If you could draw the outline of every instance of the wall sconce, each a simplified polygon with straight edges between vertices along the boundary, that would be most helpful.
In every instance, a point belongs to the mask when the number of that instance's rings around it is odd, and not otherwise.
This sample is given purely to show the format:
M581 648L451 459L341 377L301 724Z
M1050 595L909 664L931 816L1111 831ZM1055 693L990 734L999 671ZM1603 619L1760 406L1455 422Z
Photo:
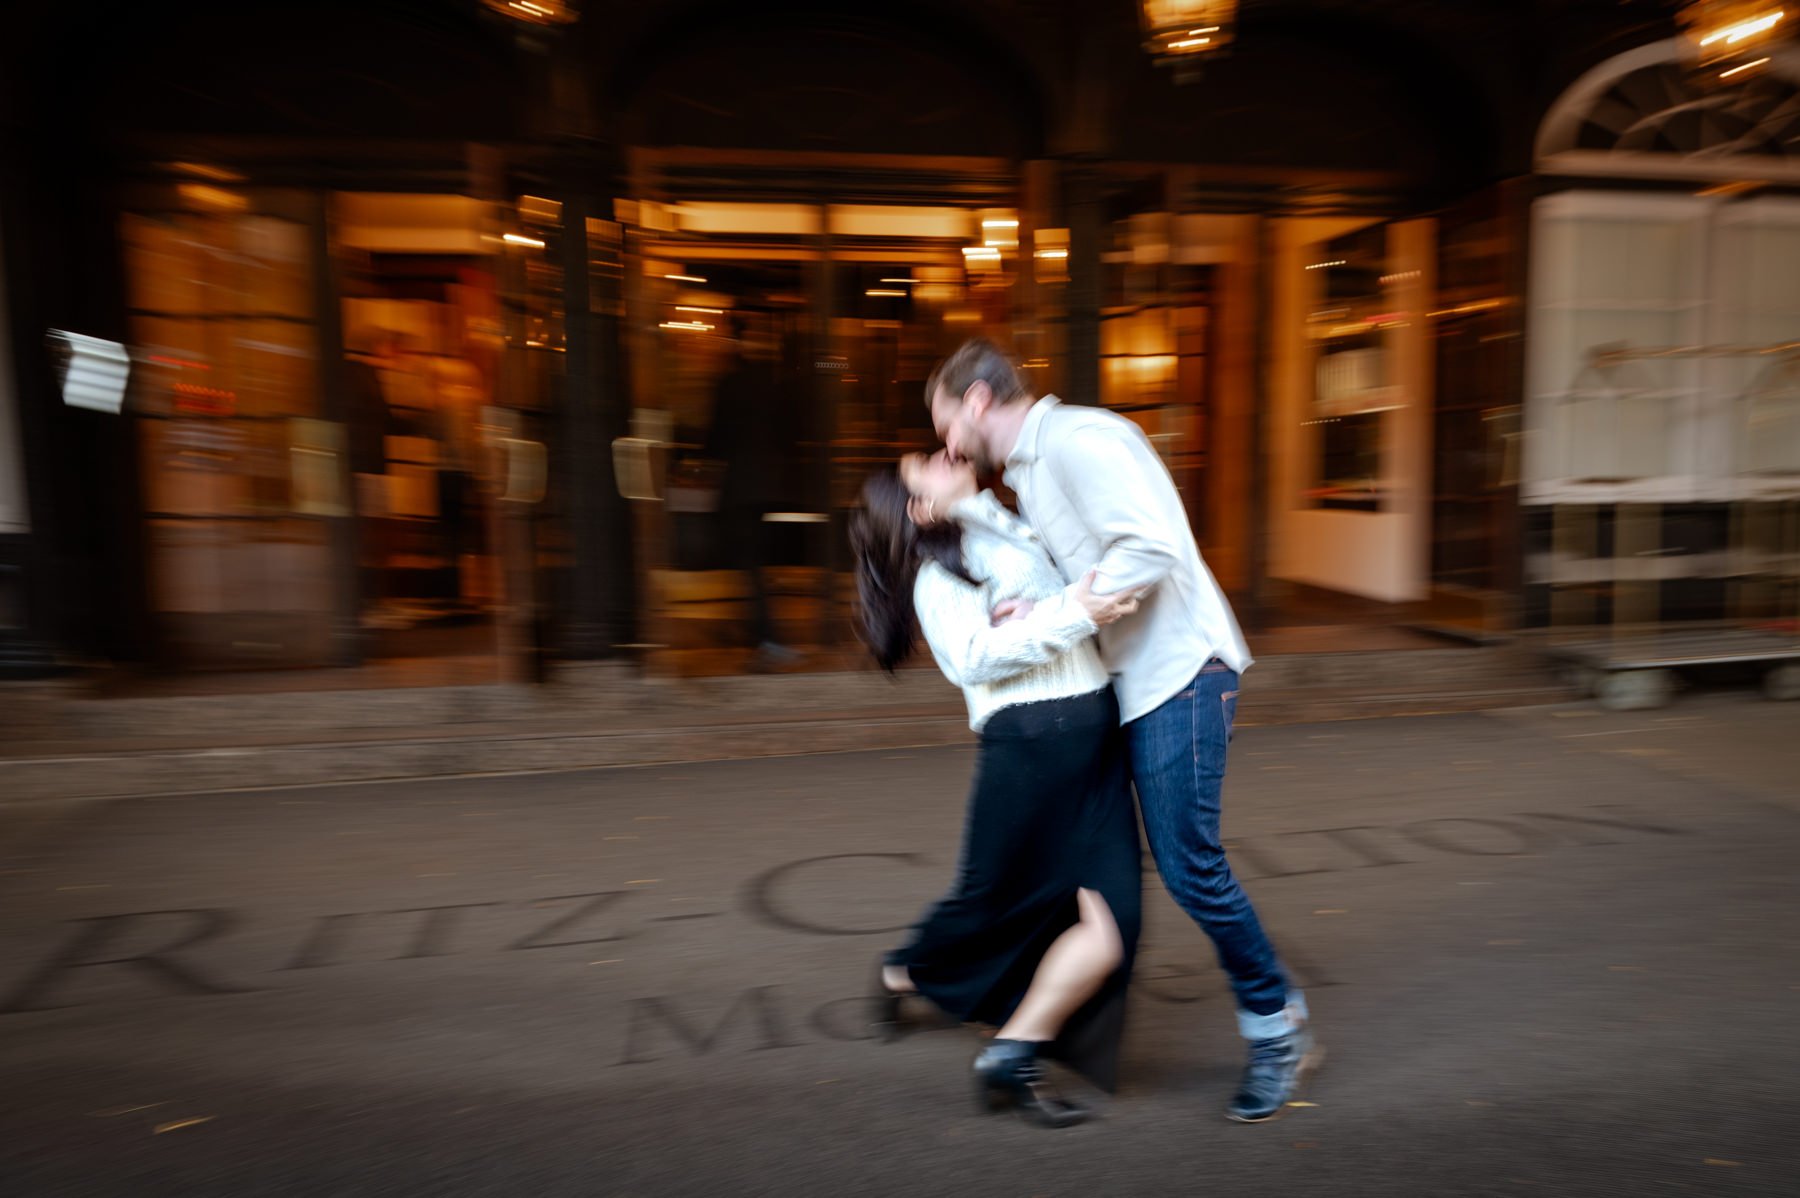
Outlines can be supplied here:
M1145 37L1145 49L1154 56L1159 65L1175 65L1179 72L1190 70L1202 59L1223 49L1233 40L1238 6L1237 0L1140 0L1140 15Z
M1771 0L1696 0L1681 11L1680 17L1687 49L1701 83L1714 86L1744 82L1761 73L1791 38L1796 18Z
M546 26L573 24L578 18L577 5L571 0L483 0L488 8L510 18L533 25Z

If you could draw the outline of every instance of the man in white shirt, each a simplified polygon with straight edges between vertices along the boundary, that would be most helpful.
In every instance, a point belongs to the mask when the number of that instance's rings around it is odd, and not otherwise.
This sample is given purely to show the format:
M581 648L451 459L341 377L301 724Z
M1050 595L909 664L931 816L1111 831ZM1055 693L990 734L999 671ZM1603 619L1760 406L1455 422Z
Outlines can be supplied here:
M1280 1113L1320 1054L1307 1027L1305 1000L1290 984L1250 902L1228 865L1220 840L1221 790L1241 673L1252 661L1227 600L1202 561L1174 481L1139 426L1113 413L1033 396L1010 357L990 341L969 341L935 370L925 390L935 427L952 457L969 461L983 474L1003 473L1025 516L1070 584L1097 568L1096 594L1146 587L1139 612L1100 631L1101 651L1119 696L1147 838L1169 893L1212 940L1237 996L1239 1029L1250 1043L1249 1063L1226 1115L1240 1122L1259 1122Z

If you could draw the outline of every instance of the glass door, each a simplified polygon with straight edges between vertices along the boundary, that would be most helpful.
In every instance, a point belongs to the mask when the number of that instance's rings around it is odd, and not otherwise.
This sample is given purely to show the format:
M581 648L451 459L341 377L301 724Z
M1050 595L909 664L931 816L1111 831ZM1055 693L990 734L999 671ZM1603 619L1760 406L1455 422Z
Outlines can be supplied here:
M342 323L344 412L355 507L356 608L366 662L430 664L426 672L441 680L493 681L525 651L507 642L507 622L533 594L530 550L516 550L519 498L534 509L542 497L541 440L532 422L552 401L542 359L559 353L562 335L554 298L559 277L547 258L548 237L517 232L517 221L501 221L490 204L468 196L397 193L339 193L332 200Z
M1113 222L1103 262L1100 349L1100 403L1138 423L1157 449L1183 495L1196 536L1204 541L1207 452L1207 423L1214 268L1178 261L1179 242L1176 229L1167 212L1139 213Z

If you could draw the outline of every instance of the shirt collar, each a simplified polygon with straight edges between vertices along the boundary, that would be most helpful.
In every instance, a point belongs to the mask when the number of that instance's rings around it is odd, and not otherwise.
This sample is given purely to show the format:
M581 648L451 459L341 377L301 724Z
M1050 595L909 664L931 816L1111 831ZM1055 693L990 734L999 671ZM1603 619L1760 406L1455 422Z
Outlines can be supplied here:
M1031 534L1028 528L1001 503L991 490L983 490L959 501L950 508L949 515L965 527L981 527L1010 536L1029 538Z
M1007 470L1034 462L1039 455L1038 444L1044 420L1048 412L1063 402L1055 395L1044 395L1033 404L1022 425L1014 447L1007 457L1005 464Z

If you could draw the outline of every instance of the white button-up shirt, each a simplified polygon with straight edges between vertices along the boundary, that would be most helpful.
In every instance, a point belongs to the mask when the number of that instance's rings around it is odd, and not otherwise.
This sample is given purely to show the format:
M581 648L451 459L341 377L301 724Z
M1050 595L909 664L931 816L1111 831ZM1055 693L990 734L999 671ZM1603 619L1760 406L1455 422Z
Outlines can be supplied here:
M1212 656L1241 673L1253 661L1225 595L1201 559L1181 498L1167 469L1138 425L1105 409L1064 405L1052 395L1036 401L1006 462L1005 482L1017 494L1023 515L1042 540L1067 583L1079 580L1089 569L1098 567L1097 594L1148 585L1140 611L1100 630L1101 656L1114 679L1124 721L1143 717L1184 689Z

